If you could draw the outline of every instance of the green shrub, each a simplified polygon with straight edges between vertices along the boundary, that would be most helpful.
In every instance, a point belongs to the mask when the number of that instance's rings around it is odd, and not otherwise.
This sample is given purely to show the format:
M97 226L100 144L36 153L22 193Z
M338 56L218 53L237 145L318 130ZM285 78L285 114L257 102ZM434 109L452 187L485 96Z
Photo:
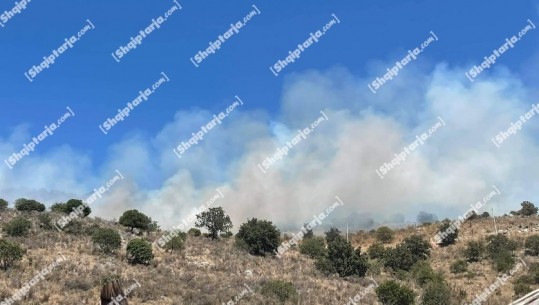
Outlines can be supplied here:
M82 200L74 199L69 199L65 205L65 213L69 214L73 212L74 212L81 217L87 217L91 212L91 208L85 204Z
M516 251L517 247L517 243L511 240L503 234L496 234L498 235L487 236L487 242L488 242L486 247L487 253L491 259L495 259L500 253Z
M511 270L514 266L515 264L515 260L512 255L509 251L503 251L496 256L493 261L496 269L499 272L507 272Z
M192 228L188 230L188 234L194 236L199 236L201 235L201 231L199 229L195 228Z
M466 272L468 263L466 261L462 260L458 260L454 262L453 262L450 267L450 271L455 274L462 273Z
M539 254L539 235L533 235L526 238L525 243L525 253L528 255L534 256L538 256Z
M77 235L81 235L85 234L85 230L83 224L78 220L72 220L66 224L63 228L63 231L68 234Z
M119 233L115 230L107 228L100 228L95 231L92 237L92 240L97 250L103 253L107 254L111 254L115 252L121 248L121 237Z
M451 290L448 286L444 281L436 280L438 281L433 281L428 283L424 290L421 300L421 305L451 305Z
M410 305L414 304L414 300L416 295L413 290L405 286L402 286L396 282L392 280L383 283L379 285L376 289L376 293L379 300L383 305L396 305L394 304L403 305Z
M3 270L7 270L8 268L12 267L15 262L21 260L26 251L19 246L18 244L8 241L4 239L0 239L0 266Z
M39 227L45 230L54 230L55 228L52 222L52 219L48 213L45 213L38 215L37 220L38 218L39 226Z
M415 264L419 261L428 259L430 255L430 244L419 235L413 235L406 238L403 242L393 249L387 249L382 258L383 265L395 271L403 270L401 271L409 271L412 267Z
M421 260L414 264L411 269L410 272L412 276L416 282L420 287L424 287L426 284L435 279L436 275L434 271L428 261L425 261Z
M8 235L16 237L19 236L26 236L28 233L32 226L32 225L31 221L23 217L17 217L12 220L11 221L4 224L3 229Z
M287 300L294 304L298 302L299 295L296 289L291 282L287 282L279 280L272 280L263 284L261 290L261 294L269 298L276 299L283 305Z
M263 220L258 220L253 218L240 226L238 233L236 235L236 239L242 240L247 244L250 254L264 256L271 253L272 254L277 251L280 241L280 232L271 221Z
M390 243L394 238L394 231L388 227L386 226L382 226L376 230L376 238L379 242L384 243Z
M438 231L441 232L442 236L440 244L443 247L451 245L455 243L458 236L458 229L452 228L454 229L449 229L452 227L452 223L445 222L440 226Z
M539 284L539 263L531 263L528 270L528 275L526 276L527 282L525 283L530 284Z
M328 244L327 255L324 257L320 258L315 262L315 266L321 271L326 274L331 274L336 273L343 277L355 275L358 276L363 277L367 270L367 264L365 255L361 255L360 251L355 251L349 242L340 236Z
M152 252L152 245L148 242L142 239L133 239L128 243L127 248L127 258L129 263L134 264L140 264L147 265L153 260L154 256Z
M335 227L331 227L329 231L325 232L325 236L327 244L331 243L334 240L340 237L341 237L341 232Z
M35 200L29 200L24 198L20 198L15 201L15 208L19 211L27 211L25 212L36 211L41 212L45 210L45 205L44 205L40 203Z
M171 252L175 251L179 251L182 249L183 249L185 238L185 233L184 233L177 236L173 236L168 242L167 241L164 247L166 251L170 251Z
M483 242L481 241L469 241L464 251L464 256L467 262L477 262L481 261L484 255L485 251L485 246Z
M374 243L367 249L367 253L370 259L382 259L385 253L385 248L383 245L383 244L377 242L375 243Z
M299 247L300 253L301 253L315 259L318 258L326 256L327 252L325 246L325 239L322 237L316 236L318 237L313 237L306 239L304 239L301 243Z
M56 203L50 206L50 208L51 212L64 213L68 214L66 204L64 203Z
M521 203L521 208L517 213L517 215L529 216L536 215L538 211L538 208L532 203L528 201L525 201Z
M0 199L0 211L6 210L8 206L8 202L6 200L2 199Z
M514 290L514 293L517 298L521 297L533 291L529 285L521 283L518 283L513 286Z

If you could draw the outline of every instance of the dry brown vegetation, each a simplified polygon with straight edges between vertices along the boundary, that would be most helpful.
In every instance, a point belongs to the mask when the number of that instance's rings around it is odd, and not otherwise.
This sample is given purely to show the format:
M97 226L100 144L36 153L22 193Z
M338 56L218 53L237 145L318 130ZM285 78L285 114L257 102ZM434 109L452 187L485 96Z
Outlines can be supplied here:
M258 293L264 282L275 278L292 282L300 294L299 304L346 304L348 299L359 293L371 283L370 275L379 283L394 277L390 273L369 271L367 278L352 278L326 277L314 268L312 259L302 255L295 248L287 252L283 259L251 256L235 247L233 238L212 241L204 237L188 237L184 249L179 252L168 253L154 250L155 260L148 266L128 264L125 255L126 243L137 236L130 233L123 227L110 221L91 218L81 220L85 226L95 223L102 227L112 228L120 232L123 239L122 250L114 255L102 255L95 252L89 236L68 234L54 230L45 230L39 227L36 211L26 216L34 222L31 234L25 237L7 237L2 232L2 237L19 243L28 251L23 259L7 271L0 271L0 300L10 297L40 271L52 263L61 252L67 259L30 290L25 299L17 304L56 304L61 305L84 304L99 304L101 281L104 277L116 274L122 276L124 288L133 284L136 279L142 287L134 289L129 298L129 304L225 304L243 291L247 285L255 292L244 295L238 304L278 304L274 300ZM474 295L495 282L498 275L488 260L470 264L468 273L456 275L449 272L449 265L460 257L466 241L483 238L494 232L494 226L491 218L468 221L462 226L458 243L445 248L435 248L429 261L434 269L444 272L447 280L454 291L463 291L467 294L466 300L470 301ZM527 235L538 234L539 221L537 217L515 218L498 218L498 230L504 230L509 237L522 243ZM413 227L397 230L394 245L410 234L422 234L428 239L436 233L437 223L427 226ZM513 285L508 283L489 299L489 305L508 304L513 298ZM375 241L373 233L359 232L351 235L352 244L365 250ZM22 213L10 209L0 213L2 223ZM422 289L407 277L400 279L420 295ZM378 304L374 293L369 293L360 304ZM535 260L524 255L521 246L516 254L530 263ZM162 233L152 233L143 237L152 242Z

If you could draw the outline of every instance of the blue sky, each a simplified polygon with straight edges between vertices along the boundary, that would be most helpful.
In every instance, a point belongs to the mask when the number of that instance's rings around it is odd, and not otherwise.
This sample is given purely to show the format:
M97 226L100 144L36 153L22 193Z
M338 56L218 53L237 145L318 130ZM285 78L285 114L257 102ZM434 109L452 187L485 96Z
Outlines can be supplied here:
M502 105L493 113L520 113L536 99L539 61L537 30L531 31L472 84L463 73L528 24L528 19L539 25L539 5L537 1L522 1L517 4L504 1L476 2L385 1L370 3L351 1L330 2L326 1L258 3L254 2L180 1L182 8L118 62L110 55L176 3L169 1L116 1L112 2L76 1L32 2L0 29L1 53L0 128L0 151L6 159L66 111L68 105L76 115L11 170L3 168L1 174L4 196L12 200L28 192L48 203L72 196L82 196L108 179L117 168L128 177L126 185L110 192L108 201L122 202L111 215L117 216L122 208L133 206L150 210L155 209L159 200L172 200L163 215L185 213L186 207L195 205L217 186L229 187L236 198L229 203L258 198L265 193L247 195L240 185L244 164L257 154L263 138L275 146L295 129L313 121L324 108L342 121L329 125L314 139L301 147L279 171L283 176L261 184L274 185L287 179L298 181L321 169L315 165L333 163L347 146L326 136L345 133L350 124L360 124L362 133L385 121L395 125L391 132L401 143L388 146L388 151L395 151L426 126L431 125L441 113L439 103L428 101L440 89L434 85L446 80L453 93L484 100L496 95L515 102ZM245 103L226 122L181 160L172 155L172 149L233 102L237 94ZM439 38L393 80L384 85L377 94L372 94L366 85L431 35L430 30ZM171 79L142 104L105 136L97 127L158 79L163 71ZM333 18L332 13L341 20L276 78L268 68ZM87 19L96 26L31 82L24 76L25 72L87 24ZM455 214L462 210L463 203L454 200L474 201L492 184L505 182L497 170L477 176L477 188L461 198L435 199L443 211ZM253 10L253 4L261 11L197 68L188 60ZM407 165L412 173L419 166L429 167L428 172L438 172L453 162L463 166L466 158L446 160L432 152L444 146L432 144L418 152L425 164ZM411 219L418 209L433 210L424 206L428 199L410 197L398 203L398 190L407 186L394 180L399 187L383 182L395 195L386 201L409 206ZM298 202L302 187L279 185L281 200ZM294 217L268 213L268 217L294 222L312 212L300 204ZM325 139L332 142L331 149L322 152L311 146ZM449 179L435 180L439 187L458 187ZM163 195L163 189L177 182L176 195ZM533 196L519 188L508 187L505 193ZM490 148L474 150L493 154L491 165L501 162ZM506 126L515 116L499 117L499 126ZM456 118L464 116L469 107L453 109ZM349 191L337 188L318 198L333 198L334 193ZM363 179L350 175L350 190ZM0 11L9 10L16 4L3 1ZM457 145L473 148L474 138ZM173 217L154 216L168 223L174 223ZM359 163L354 170L374 172ZM515 164L506 172L516 172L523 164ZM350 151L343 159L359 157ZM380 163L369 159L367 163L375 167ZM100 215L110 215L106 210L98 208ZM532 132L536 124L532 122L526 132ZM248 214L232 212L240 219ZM32 172L36 181L26 182ZM525 138L535 145L535 137ZM378 132L388 126L378 126ZM303 164L308 156L311 163ZM357 200L350 194L349 201Z

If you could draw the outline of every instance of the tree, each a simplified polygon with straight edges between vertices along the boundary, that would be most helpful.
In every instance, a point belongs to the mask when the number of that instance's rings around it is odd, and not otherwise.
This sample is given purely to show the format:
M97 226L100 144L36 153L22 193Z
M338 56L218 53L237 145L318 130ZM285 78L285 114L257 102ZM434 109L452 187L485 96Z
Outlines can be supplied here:
M483 212L481 215L482 218L486 218L490 217L490 214L487 212Z
M303 239L307 239L315 237L314 236L314 234L312 229L306 229L307 232L304 234ZM308 224L304 224L304 228L307 228Z
M403 247L410 251L413 257L417 260L427 260L430 255L430 249L431 247L429 242L425 240L422 236L418 235L412 235L412 236L405 238L402 244Z
M92 241L99 251L106 254L111 254L115 252L121 248L121 237L119 233L115 230L107 228L100 228L95 231L92 237Z
M368 255L370 259L381 259L385 254L385 248L383 244L376 242L377 243L373 243L367 250Z
M394 270L400 270L409 271L413 265L422 260L427 260L430 255L430 244L419 235L413 235L408 237L393 249L387 249L382 259L383 265Z
M253 218L240 226L238 233L236 235L236 239L245 243L249 252L254 255L264 256L269 253L274 253L279 246L281 233L271 221L263 220L258 220Z
M477 262L481 261L485 252L485 246L483 242L481 241L469 241L464 251L464 258L465 256L467 262L471 263L472 262Z
M533 236L529 236L525 241L525 253L528 255L534 256L538 256L539 254L539 235L531 235Z
M500 255L504 252L508 252L510 254L517 249L517 244L501 233L496 235L488 236L487 239L487 244L486 249L488 254L491 259L495 259L496 257Z
M17 261L21 260L26 251L21 248L18 244L8 241L4 239L0 239L0 267L4 270L6 270L12 266Z
M521 209L516 213L519 215L527 216L536 215L539 209L532 203L528 201L525 201L521 203Z
M45 205L44 205L40 203L35 200L31 199L20 198L15 201L15 208L19 211L36 211L41 212L45 210Z
M144 214L135 209L131 210L128 210L123 213L119 220L119 223L124 226L130 228L131 232L133 232L133 229L136 228L142 231L147 230L151 223L152 222L150 218Z
M8 202L5 200L0 198L0 211L2 211L6 209L7 209L8 205Z
M363 277L368 269L365 255L362 255L359 250L355 252L349 241L340 236L328 243L327 256L318 259L315 264L317 268L326 274L336 273L343 277L355 275L361 277Z
M26 236L31 228L32 226L32 222L27 219L23 217L17 217L12 220L11 221L4 224L3 229L8 235L13 236Z
M376 289L376 293L379 300L383 305L396 305L394 304L403 305L410 305L414 304L414 300L416 295L413 290L405 286L402 286L396 282L392 280L383 283L379 285Z
M421 224L433 223L437 221L438 219L436 215L421 211L417 216L416 221Z
M320 258L326 256L327 252L325 246L325 240L323 237L317 236L315 237L309 238L303 240L299 247L301 253L315 259Z
M341 232L335 227L331 227L329 231L325 232L326 240L326 241L328 244L337 239L340 237L341 237Z
M377 240L383 243L390 243L394 238L394 234L393 230L386 226L381 226L383 227L378 228L376 232L376 236Z
M153 260L154 256L152 252L152 245L148 242L142 239L137 238L130 241L127 246L127 258L130 264L142 264L147 265Z
M174 236L166 243L164 247L166 251L171 251L169 252L177 251L181 250L183 248L184 244L187 234L182 232L181 232L177 235L179 236Z
M411 274L414 279L420 287L423 287L435 279L437 275L436 274L432 268L428 261L419 261L413 265L410 271Z
M201 231L199 229L195 228L191 228L188 230L188 234L196 237L201 235Z
M458 229L450 230L453 232L449 232L448 229L453 226L448 222L444 222L439 228L439 232L443 233L444 238L443 236L439 245L443 247L451 245L455 243L459 233Z
M225 214L225 213L222 207L217 207L213 208L209 208L208 210L196 215L197 219L195 226L200 228L204 227L208 230L211 238L214 239L219 239L219 232L227 232L231 230L233 226L229 216Z
M87 217L91 212L91 208L85 204L82 200L75 199L71 199L66 202L65 207L65 212L66 214L70 214L72 212L81 211L82 213L81 217Z
M67 211L66 204L64 203L56 203L50 206L50 208L51 212L64 213L68 213Z
M436 280L427 284L424 290L421 301L421 305L451 305L451 290L448 286L446 282L442 280Z

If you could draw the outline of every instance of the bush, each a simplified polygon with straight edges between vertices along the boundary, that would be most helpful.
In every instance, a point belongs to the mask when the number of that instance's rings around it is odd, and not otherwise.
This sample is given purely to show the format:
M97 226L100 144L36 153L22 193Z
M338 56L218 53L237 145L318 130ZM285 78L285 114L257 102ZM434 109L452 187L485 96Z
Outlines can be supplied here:
M502 253L515 251L517 248L517 243L511 240L504 235L500 234L487 237L487 244L486 249L488 254L491 259L495 259L499 255Z
M416 221L421 224L433 223L437 221L438 219L436 215L424 212L420 212L417 216Z
M45 213L38 215L39 227L45 230L54 230L55 228L52 222L52 219L49 214Z
M67 214L71 214L69 213L74 212L78 215L82 217L87 217L91 212L91 208L85 204L82 200L74 199L70 199L65 205L65 213Z
M430 249L431 247L428 241L424 240L422 236L418 235L412 235L412 236L405 238L402 244L402 246L408 250L417 261L421 260L425 260L429 258L430 254Z
M361 251L355 251L349 242L340 236L328 244L327 255L324 257L318 259L315 265L319 270L326 274L331 274L336 273L343 277L355 275L358 276L363 277L367 270L367 266L366 257L359 252Z
M20 261L25 253L25 251L17 244L0 238L0 267L4 270L6 270L12 266L16 261Z
M529 285L521 283L518 283L514 285L514 293L517 298L521 297L533 291Z
M42 204L34 200L29 200L24 198L20 198L15 201L15 208L19 211L25 211L29 212L32 211L36 211L41 212L45 210L45 205Z
M384 243L390 243L394 238L394 234L393 230L386 226L381 226L383 227L378 228L376 232L376 238L379 242Z
M495 265L496 270L499 272L507 272L511 270L515 264L515 260L512 255L509 251L503 251L495 257L493 261Z
M240 226L238 233L236 234L236 238L245 242L248 247L250 253L254 255L264 256L269 253L274 253L279 246L280 240L280 232L271 221L259 220L253 218Z
M397 304L402 305L410 305L414 304L415 294L409 287L403 286L392 280L383 283L379 285L376 289L376 293L379 300L383 305L393 305Z
M181 233L177 236L174 236L165 244L164 249L167 251L173 252L174 251L178 251L182 249L184 245L185 237L186 239L186 235L185 233Z
M458 229L450 230L451 232L448 231L449 228L452 227L452 223L444 222L439 228L439 232L441 232L443 236L439 245L443 247L451 245L455 243L458 236Z
M525 283L530 284L539 284L539 263L532 263L529 268L528 271L528 275L526 276L527 282Z
M529 216L536 215L538 211L538 208L532 203L528 201L525 201L521 203L521 208L517 213L518 215Z
M11 236L26 236L31 228L33 226L32 225L31 221L23 217L17 217L10 221L5 224L4 223L3 229L6 233L7 234Z
M325 232L326 240L327 244L331 243L334 240L340 237L341 237L341 232L335 227L331 227L329 231Z
M188 230L188 234L194 236L199 236L201 235L201 231L199 229L195 228L192 228Z
M481 261L485 252L485 246L483 242L481 241L469 241L463 253L465 258L467 262L477 262Z
M263 284L261 290L261 294L265 296L273 299L274 298L278 299L280 303L284 304L287 300L295 304L298 302L298 293L296 289L291 282L287 282L279 280L272 280Z
M385 253L385 247L380 243L373 243L367 250L368 255L370 259L382 259Z
M317 258L324 257L327 253L325 246L325 239L322 237L316 236L318 237L313 237L306 239L303 240L299 247L300 253L301 253L315 259Z
M227 232L222 232L220 235L220 237L225 238L229 238L233 236L233 233L229 231Z
M6 210L8 206L8 202L6 200L2 199L0 199L0 211Z
M69 222L63 227L63 231L68 234L77 235L83 235L85 232L85 230L82 224L79 220L73 220Z
M423 287L428 283L436 278L436 275L434 271L430 265L428 261L419 261L413 265L410 271L412 276L416 282L420 287Z
M121 248L121 237L119 233L115 230L107 228L102 228L96 230L92 237L92 240L97 249L101 252L107 254L111 254L115 252Z
M143 231L148 229L152 222L150 218L144 214L135 209L125 211L119 219L119 223L124 226L130 228L131 232L136 228Z
M419 261L428 259L430 255L430 244L419 235L413 235L406 238L403 242L393 249L387 249L382 259L383 265L396 271L400 270L405 271L409 271L412 267L415 264Z
M531 235L533 236L529 236L525 241L525 253L528 255L534 256L538 256L539 254L539 235Z
M467 271L467 267L468 263L466 261L462 260L458 260L453 263L452 263L450 267L450 271L455 274L459 273L463 273Z
M207 229L212 239L219 239L219 232L227 232L231 230L233 226L229 216L225 214L225 213L222 207L217 207L215 208L209 208L208 210L196 215L197 219L195 226L199 228L203 227Z
M428 284L424 290L421 301L421 305L451 305L451 290L448 286L444 281L436 280L438 281L433 281Z
M152 245L148 242L142 239L133 239L128 243L127 248L127 258L130 264L140 264L147 265L153 260L154 256L152 252Z
M63 213L67 213L66 203L56 203L50 206L51 213L52 212Z

